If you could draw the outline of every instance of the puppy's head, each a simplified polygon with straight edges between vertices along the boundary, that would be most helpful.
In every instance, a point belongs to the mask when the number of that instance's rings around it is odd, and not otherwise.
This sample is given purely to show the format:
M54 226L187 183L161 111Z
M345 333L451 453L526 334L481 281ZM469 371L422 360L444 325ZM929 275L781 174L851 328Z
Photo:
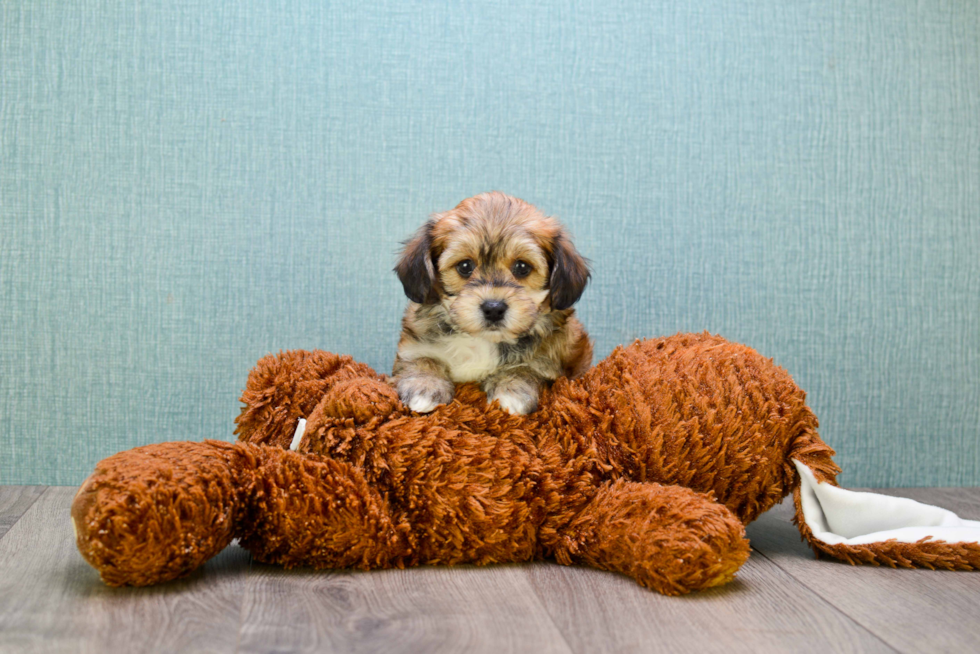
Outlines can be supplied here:
M568 310L580 297L590 276L586 261L577 251L559 223L522 200L495 191L469 198L450 211L434 215L405 246L395 270L409 299L420 304L443 304L455 327L472 335L495 341L509 341L529 332L548 312Z

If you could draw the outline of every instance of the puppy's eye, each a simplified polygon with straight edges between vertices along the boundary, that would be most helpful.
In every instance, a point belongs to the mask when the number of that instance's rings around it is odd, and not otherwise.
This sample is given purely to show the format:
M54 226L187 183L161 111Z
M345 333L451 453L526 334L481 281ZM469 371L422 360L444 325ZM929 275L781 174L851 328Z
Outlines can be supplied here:
M512 266L511 271L516 278L522 278L527 277L531 273L532 267L526 262L522 260L517 260Z
M475 263L470 259L466 259L457 263L455 267L459 275L467 279L473 272L475 268Z

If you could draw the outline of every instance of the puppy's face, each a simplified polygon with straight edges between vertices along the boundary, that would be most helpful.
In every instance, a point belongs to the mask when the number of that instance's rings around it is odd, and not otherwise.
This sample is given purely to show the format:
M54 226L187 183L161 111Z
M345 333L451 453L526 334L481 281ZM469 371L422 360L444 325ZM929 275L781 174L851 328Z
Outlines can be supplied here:
M536 208L516 198L494 192L463 200L453 211L435 215L407 244L396 270L409 299L421 304L442 304L455 329L495 342L513 341L530 332L542 317L553 310L567 310L578 300L589 278L587 264L575 249L557 221L540 213Z

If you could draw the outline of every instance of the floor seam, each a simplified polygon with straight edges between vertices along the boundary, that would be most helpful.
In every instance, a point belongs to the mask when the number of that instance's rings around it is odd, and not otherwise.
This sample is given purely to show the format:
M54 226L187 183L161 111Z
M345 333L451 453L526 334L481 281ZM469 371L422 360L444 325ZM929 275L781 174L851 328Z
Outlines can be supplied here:
M0 536L1 541L19 522L23 517L34 505L41 497L47 493L51 486L42 486L38 485L44 489L35 496L15 520Z
M780 570L805 588L822 602L864 631L892 651L902 654L903 650L898 649L864 624L854 617L845 612L835 604L831 602L815 589L811 587L803 580L782 566L775 560L760 550L753 546L752 551L768 561Z
M241 650L241 645L245 623L245 615L246 603L249 591L249 587L252 576L251 573L254 560L250 552L248 552L249 560L243 584L243 592L241 597L241 601L238 630L235 648L235 654L238 654Z
M542 610L552 624L568 651L574 654L578 654L578 650L573 647L560 627L555 621L554 617L548 609L547 605L536 589L530 574L526 568L522 572L525 580Z

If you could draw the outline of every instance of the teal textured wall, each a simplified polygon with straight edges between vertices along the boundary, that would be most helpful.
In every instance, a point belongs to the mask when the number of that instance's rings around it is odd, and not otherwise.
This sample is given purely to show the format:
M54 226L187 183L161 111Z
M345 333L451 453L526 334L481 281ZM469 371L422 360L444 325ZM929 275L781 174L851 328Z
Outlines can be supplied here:
M980 485L980 3L844 0L667 2L287 2L4 0L0 10L0 483L79 484L100 458L131 446L170 439L231 438L237 399L251 364L269 351L313 347L348 353L386 372L392 362L403 298L391 270L398 243L427 216L481 190L505 189L564 219L596 269L579 309L601 355L636 337L706 330L748 343L785 366L805 389L851 485Z

